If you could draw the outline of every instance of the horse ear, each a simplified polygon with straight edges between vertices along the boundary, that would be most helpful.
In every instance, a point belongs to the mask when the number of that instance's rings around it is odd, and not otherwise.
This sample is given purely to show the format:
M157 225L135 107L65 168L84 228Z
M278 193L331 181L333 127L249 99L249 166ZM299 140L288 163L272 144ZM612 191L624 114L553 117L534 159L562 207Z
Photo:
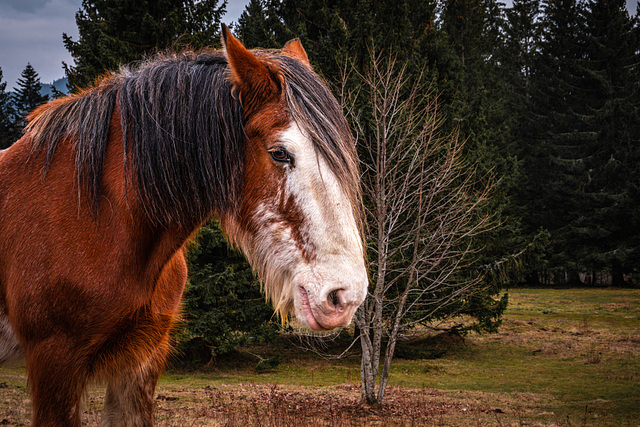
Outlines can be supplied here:
M291 40L284 45L282 52L298 60L304 64L309 68L312 68L306 52L298 38Z
M235 87L240 93L243 104L246 108L254 108L265 102L278 96L280 92L280 86L275 72L262 62L251 52L244 47L241 42L234 37L226 25L222 24L222 41L231 73L231 81Z

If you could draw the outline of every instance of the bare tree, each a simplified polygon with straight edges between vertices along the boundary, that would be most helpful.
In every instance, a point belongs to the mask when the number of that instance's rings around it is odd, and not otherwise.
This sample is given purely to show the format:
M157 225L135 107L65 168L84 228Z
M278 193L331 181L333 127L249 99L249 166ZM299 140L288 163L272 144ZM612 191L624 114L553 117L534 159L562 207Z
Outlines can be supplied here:
M362 349L361 371L363 404L382 404L396 343L412 330L452 311L451 307L476 289L481 282L482 272L469 268L473 260L472 238L487 229L491 219L479 209L487 199L491 187L487 180L478 179L475 172L465 165L462 155L463 143L456 132L443 135L440 130L443 122L438 115L438 100L431 90L423 90L421 78L411 83L405 66L399 66L394 58L372 54L368 70L363 75L346 66L342 81L342 100L355 132L363 164L363 186L366 215L366 230L371 278L368 298L358 311L355 320ZM359 82L357 90L348 91L348 81L355 79Z

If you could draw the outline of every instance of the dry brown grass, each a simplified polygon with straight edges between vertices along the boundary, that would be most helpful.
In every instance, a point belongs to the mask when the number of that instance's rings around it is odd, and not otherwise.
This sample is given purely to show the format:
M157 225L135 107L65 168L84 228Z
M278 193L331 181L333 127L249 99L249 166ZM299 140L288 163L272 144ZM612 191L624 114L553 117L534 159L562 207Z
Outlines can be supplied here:
M319 359L298 349L271 349L286 353L283 364L270 372L260 373L239 364L206 372L170 372L161 379L156 395L156 419L159 426L471 426L640 426L640 291L590 290L520 290L510 295L511 305L499 334L468 337L464 340L441 336L439 340L424 343L426 348L446 349L446 356L436 360L395 360L388 390L382 407L360 406L358 358L336 361ZM0 425L29 425L31 413L24 366L0 367ZM105 387L92 386L84 402L83 426L99 426Z
M553 396L529 393L494 393L438 390L430 388L416 389L389 386L383 407L375 407L359 404L360 384L345 384L328 387L283 386L249 383L208 385L196 388L187 382L186 387L171 382L158 386L155 411L156 423L159 427L196 426L363 426L507 426L566 425L556 419L552 412L540 410L553 400ZM31 414L29 395L24 387L1 382L0 391L0 425L28 426ZM83 426L99 426L105 387L95 386L90 388L84 401ZM19 368L13 368L13 380L19 380ZM547 421L535 422L530 420L541 417Z

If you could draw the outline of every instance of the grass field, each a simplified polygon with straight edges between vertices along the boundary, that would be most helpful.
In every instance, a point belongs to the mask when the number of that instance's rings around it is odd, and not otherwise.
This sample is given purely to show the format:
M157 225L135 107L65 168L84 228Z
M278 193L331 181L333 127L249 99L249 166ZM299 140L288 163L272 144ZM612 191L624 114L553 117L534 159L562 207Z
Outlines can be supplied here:
M277 426L302 425L360 426L379 425L464 425L633 426L640 426L640 290L620 289L568 289L558 290L518 289L509 292L510 303L499 333L457 339L441 339L423 344L444 350L444 357L432 360L394 360L387 394L382 409L359 405L359 360L357 356L339 360L326 360L296 348L268 347L246 349L266 357L281 352L283 363L270 371L259 373L252 368L255 363L224 363L207 372L169 371L162 377L157 392L156 419L159 426L250 425ZM30 413L24 368L18 365L0 368L0 424L28 426ZM85 425L98 425L104 387L92 386L86 399L84 417Z

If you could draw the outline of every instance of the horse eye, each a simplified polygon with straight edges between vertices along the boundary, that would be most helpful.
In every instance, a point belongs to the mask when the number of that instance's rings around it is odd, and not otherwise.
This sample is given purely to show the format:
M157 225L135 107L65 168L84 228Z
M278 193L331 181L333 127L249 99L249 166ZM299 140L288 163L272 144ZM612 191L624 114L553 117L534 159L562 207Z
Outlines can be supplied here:
M288 152L285 149L281 148L277 148L275 149L269 151L269 152L272 158L276 161L282 163L292 163L292 158Z

